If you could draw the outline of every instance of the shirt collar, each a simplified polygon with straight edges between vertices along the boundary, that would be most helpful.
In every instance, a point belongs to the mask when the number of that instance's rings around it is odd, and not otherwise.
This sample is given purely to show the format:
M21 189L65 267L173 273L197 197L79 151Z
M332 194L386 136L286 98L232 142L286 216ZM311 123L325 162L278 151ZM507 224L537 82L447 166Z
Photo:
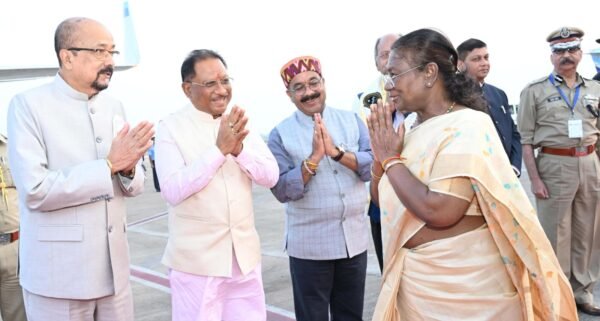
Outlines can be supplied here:
M87 94L79 92L69 85L62 77L58 72L54 79L55 85L60 92L76 100L87 101L95 99L100 93L96 94L90 100Z
M213 123L216 122L220 122L221 116L217 117L218 118L213 118L213 115L198 109L192 104L191 103L186 107L190 109L190 113L196 117L200 120L204 122L209 122Z
M301 125L313 127L314 125L313 117L305 114L300 110L298 108L295 112L295 117ZM328 115L328 109L326 105L322 113L323 120L324 118L325 120L327 113Z
M556 71L552 71L552 75L554 78L555 83L554 86L557 87L564 83L564 81L563 77L556 73ZM581 84L585 86L586 84L585 80L578 72L576 75L576 85L580 85Z

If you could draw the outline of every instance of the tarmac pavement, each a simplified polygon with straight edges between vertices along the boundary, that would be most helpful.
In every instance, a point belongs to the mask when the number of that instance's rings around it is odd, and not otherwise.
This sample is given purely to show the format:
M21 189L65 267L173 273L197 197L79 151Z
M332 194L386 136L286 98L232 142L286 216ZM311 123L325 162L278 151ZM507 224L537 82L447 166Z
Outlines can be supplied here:
M136 321L171 321L171 307L168 277L168 269L160 261L168 238L167 208L159 193L154 191L151 178L152 174L148 169L145 194L127 200L128 218L128 234L131 257L131 278L134 298ZM256 186L253 191L256 225L261 238L263 279L265 291L269 321L285 321L294 320L292 288L289 272L288 258L283 249L284 219L284 207L272 195L268 189ZM370 321L373 314L375 303L379 292L380 274L372 243L369 247L364 310L364 321ZM526 172L520 180L531 198L530 187ZM580 321L600 321L600 317L596 317L580 314ZM599 286L595 288L596 297L600 298ZM145 167L150 169L149 164Z

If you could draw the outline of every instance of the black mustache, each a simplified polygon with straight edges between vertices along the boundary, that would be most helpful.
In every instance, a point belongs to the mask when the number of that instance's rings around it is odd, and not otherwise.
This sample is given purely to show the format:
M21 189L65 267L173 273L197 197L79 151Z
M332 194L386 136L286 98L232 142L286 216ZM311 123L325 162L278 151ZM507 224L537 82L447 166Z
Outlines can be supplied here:
M303 103L309 100L319 98L321 94L317 92L316 92L311 95L305 96L304 96L299 100Z
M561 65L569 63L572 64L576 63L571 59L572 58L567 57L560 59L560 63Z
M108 66L104 68L98 72L98 76L99 75L103 73L110 73L112 75L114 71L114 70L113 66Z

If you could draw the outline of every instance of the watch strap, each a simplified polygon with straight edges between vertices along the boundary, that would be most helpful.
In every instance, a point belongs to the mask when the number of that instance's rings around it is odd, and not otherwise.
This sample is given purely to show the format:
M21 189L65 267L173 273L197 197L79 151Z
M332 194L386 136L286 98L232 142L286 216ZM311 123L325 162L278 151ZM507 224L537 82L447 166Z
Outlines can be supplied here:
M345 151L336 146L336 148L339 152L336 156L332 157L332 161L333 160L337 162L341 160L341 159L345 153Z

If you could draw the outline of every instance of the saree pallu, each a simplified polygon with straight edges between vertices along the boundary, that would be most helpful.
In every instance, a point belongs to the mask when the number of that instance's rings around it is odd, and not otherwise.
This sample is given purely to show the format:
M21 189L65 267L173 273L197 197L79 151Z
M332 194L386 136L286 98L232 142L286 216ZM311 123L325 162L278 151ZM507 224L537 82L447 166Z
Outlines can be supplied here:
M535 211L512 168L489 115L467 108L428 119L405 134L402 156L406 158L405 165L415 177L428 186L435 182L457 177L465 177L470 180L475 194L472 205L476 205L484 217L496 249L488 248L486 255L496 255L502 263L493 268L506 272L517 293L523 320L570 321L579 320L570 284L562 272L551 246L539 223ZM407 252L403 247L425 224L422 220L405 208L396 195L385 173L378 184L384 254L384 270L381 290L373 317L374 321L420 320L412 312L418 314L435 312L443 315L444 311L435 311L429 304L419 307L420 311L403 311L408 307L397 303L401 292L407 297L401 300L411 300L414 293L406 292L404 280ZM440 268L428 278L452 277L453 270ZM425 289L423 295L428 295L425 301L446 300L445 296ZM469 247L447 249L449 255L460 257ZM468 305L454 302L455 309L469 309ZM472 260L483 260L479 257L471 257ZM470 244L475 247L479 240ZM442 316L440 320L448 319Z
M486 225L478 229L446 239L436 240L406 251L404 262L402 282L400 286L397 303L407 320L428 320L462 321L499 320L522 321L523 317L520 300L516 290L502 262L496 246Z

